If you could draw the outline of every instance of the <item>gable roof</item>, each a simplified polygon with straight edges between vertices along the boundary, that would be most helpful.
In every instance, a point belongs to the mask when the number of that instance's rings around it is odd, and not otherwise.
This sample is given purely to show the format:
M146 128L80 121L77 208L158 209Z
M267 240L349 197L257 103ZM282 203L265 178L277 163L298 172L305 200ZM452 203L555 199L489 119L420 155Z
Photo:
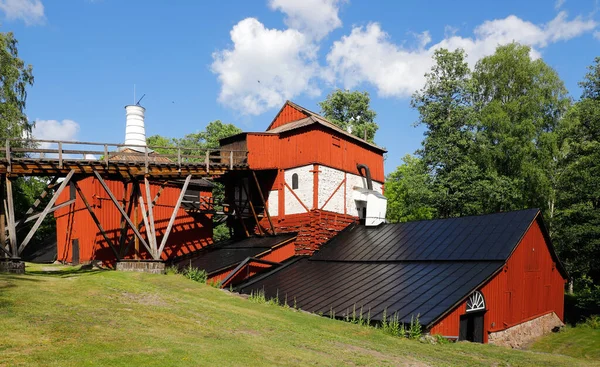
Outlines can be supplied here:
M308 126L315 124L334 131L351 139L360 144L366 145L383 153L387 152L387 150L347 132L331 122L324 117L316 113L294 103L288 100L280 110L267 129L267 133L277 134ZM305 114L308 117L298 120L289 122L274 128L271 128L287 105Z
M532 209L519 211L477 216L381 225L377 227L351 226L336 236L311 258L303 259L248 282L239 288L244 293L264 289L266 298L280 296L295 299L298 307L306 311L328 314L334 312L339 318L362 307L364 314L370 312L371 320L381 321L385 309L388 316L397 313L401 322L409 323L411 318L419 313L421 323L429 327L502 269L508 259L532 224L537 220L544 233L539 210ZM557 262L557 266L566 275L549 242L549 251Z

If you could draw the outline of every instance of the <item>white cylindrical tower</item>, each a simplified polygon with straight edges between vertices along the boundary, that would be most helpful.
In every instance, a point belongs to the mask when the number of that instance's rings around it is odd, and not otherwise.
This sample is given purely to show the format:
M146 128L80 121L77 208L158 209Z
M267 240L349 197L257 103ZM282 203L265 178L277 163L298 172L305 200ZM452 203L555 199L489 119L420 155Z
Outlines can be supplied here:
M124 144L128 145L127 148L143 152L146 145L146 140L144 120L145 108L138 105L125 105L126 113L126 127L125 140Z

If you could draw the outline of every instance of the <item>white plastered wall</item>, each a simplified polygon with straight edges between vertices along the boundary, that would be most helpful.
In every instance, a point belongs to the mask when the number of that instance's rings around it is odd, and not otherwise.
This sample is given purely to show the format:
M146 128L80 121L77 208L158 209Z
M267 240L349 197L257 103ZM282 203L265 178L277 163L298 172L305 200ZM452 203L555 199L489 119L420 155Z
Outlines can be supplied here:
M278 202L279 195L279 191L275 190L269 192L267 203L268 203L268 207L269 215L273 217L279 216L278 215L279 200Z
M293 190L296 195L302 202L304 206L296 199L292 193L290 193L288 188L285 189L285 215L291 214L306 213L305 205L308 209L312 209L313 199L313 171L313 165L299 167L285 170L284 175L285 181L291 190L292 186L292 177L294 174L298 174L298 189Z
M319 209L340 213L344 214L344 185L339 186L343 181L345 176L345 172L324 166L319 166L319 186L318 199ZM339 190L333 194L336 189Z
M329 211L344 214L344 200L346 203L346 214L355 216L359 216L355 201L354 200L352 194L353 187L367 188L367 179L361 176L344 172L336 169L320 165L319 168L319 190L318 194L319 208ZM383 184L372 180L374 190L382 193ZM332 195L336 189L346 177L346 184L341 186L333 196ZM327 203L324 208L325 201Z

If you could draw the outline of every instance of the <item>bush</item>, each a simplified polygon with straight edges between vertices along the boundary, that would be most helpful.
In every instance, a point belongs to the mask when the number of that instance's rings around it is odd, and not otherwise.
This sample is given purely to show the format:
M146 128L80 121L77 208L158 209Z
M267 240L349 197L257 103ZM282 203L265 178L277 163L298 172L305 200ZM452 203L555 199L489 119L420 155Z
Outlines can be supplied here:
M590 317L586 318L584 322L578 325L586 328L597 329L595 330L600 329L600 315L591 315Z
M191 263L183 269L182 274L187 278L196 281L196 282L205 283L207 282L207 273L205 270L196 268L191 265Z
M422 328L419 321L419 316L421 315L416 315L418 316L414 317L411 316L411 320L410 325L408 331L408 338L413 339L418 339L421 337L422 333Z
M180 273L179 268L176 266L173 265L166 267L165 272L166 275L175 275Z

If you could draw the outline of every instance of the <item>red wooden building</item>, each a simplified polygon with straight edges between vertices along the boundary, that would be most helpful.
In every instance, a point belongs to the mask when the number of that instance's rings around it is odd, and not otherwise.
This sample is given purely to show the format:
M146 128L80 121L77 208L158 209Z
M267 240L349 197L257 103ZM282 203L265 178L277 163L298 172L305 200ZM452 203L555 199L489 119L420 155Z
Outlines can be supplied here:
M63 203L75 198L73 204L55 211L57 234L57 257L58 261L79 264L98 260L107 266L114 266L117 258L104 236L98 228L81 197L72 184L71 190L64 190L58 200ZM117 245L120 259L153 259L150 254L126 225L121 213L113 203L97 178L93 177L86 177L77 181L79 188L93 210L112 244ZM178 210L174 224L161 256L164 260L191 253L212 244L212 216L198 212L196 205L184 204ZM155 199L153 210L157 239L159 243L164 235L182 188L182 182L173 181L165 183L150 183L150 194ZM139 203L139 196L143 197L146 189L144 183L140 183L138 193L132 191L137 187L133 182L124 182L117 180L106 180L107 185L114 196L120 199L122 206L127 209L129 217L138 225L141 234L147 239L146 228L143 224L143 209ZM186 191L186 201L193 202L207 201L212 195L212 184L204 180L192 180Z
M258 186L250 174L242 172L230 172L224 179L228 199L239 212L249 214L253 209L248 207L250 201L255 208L267 205L266 215L258 215L259 229L254 218L246 218L245 223L240 223L239 218L232 217L229 222L238 235L244 236L246 232L272 232L271 225L276 232L297 232L296 254L310 254L330 238L363 215L360 204L354 197L355 188L366 189L369 184L367 177L359 172L357 166L363 165L369 168L373 191L383 193L384 172L383 157L385 150L347 132L315 113L289 101L284 104L265 132L246 132L221 140L222 150L248 150L248 166L258 178Z
M103 179L100 174L93 176L78 173L69 182L70 190L63 190L57 201L72 203L55 211L57 234L57 257L59 261L77 264L98 261L110 267L120 260L154 260L159 262L192 253L212 244L212 217L203 206L211 200L213 184L203 179L175 179L156 181L141 177L112 175L110 179ZM147 162L171 164L172 160L149 150L146 145L144 118L146 109L139 105L125 106L126 115L125 144L115 152L107 152L105 148L106 161L123 163L133 166L144 166ZM153 235L149 236L148 227ZM170 228L171 217L173 221Z
M298 307L307 311L340 318L351 317L353 311L368 313L373 321L381 321L385 314L407 324L416 316L429 333L442 335L448 338L518 346L562 324L564 308L564 285L568 276L556 255L544 226L541 214L537 209L478 216L382 225L375 227L353 225L336 236L311 257L287 263L284 267L251 280L239 287L242 292L264 291L267 298L276 297L294 299Z

